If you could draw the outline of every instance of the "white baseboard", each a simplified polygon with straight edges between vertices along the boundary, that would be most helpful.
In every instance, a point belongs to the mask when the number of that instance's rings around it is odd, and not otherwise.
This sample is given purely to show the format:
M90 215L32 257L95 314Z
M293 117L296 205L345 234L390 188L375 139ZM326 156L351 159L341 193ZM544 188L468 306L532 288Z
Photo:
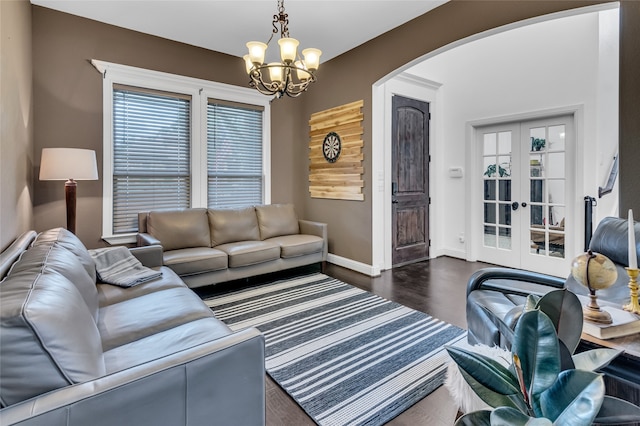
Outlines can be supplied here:
M439 256L447 256L457 258L464 260L466 260L467 256L466 252L464 250L460 250L443 248L438 251Z
M327 258L327 262L356 271L357 272L373 277L380 276L381 270L379 266L375 266L367 264L350 259L340 256L334 254L328 253Z

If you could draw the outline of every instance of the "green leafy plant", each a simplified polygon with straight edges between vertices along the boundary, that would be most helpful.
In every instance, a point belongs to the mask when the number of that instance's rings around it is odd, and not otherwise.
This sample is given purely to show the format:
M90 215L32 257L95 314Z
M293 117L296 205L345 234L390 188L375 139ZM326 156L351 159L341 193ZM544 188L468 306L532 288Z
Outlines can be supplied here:
M500 165L492 164L488 166L484 173L485 176L492 177L496 175L496 171L498 173L500 177L509 177L510 175L509 171L505 168Z
M626 401L605 395L605 387L602 375L593 371L604 367L621 352L617 350L604 348L573 354L579 342L582 326L582 308L576 296L567 290L555 290L540 298L530 296L515 324L511 337L512 364L507 368L489 357L470 351L454 347L447 347L450 356L457 364L463 377L478 396L494 409L471 412L459 418L455 425L570 425L575 426L590 425L594 422L601 424L616 424L636 422L640 420L640 408ZM511 329L503 321L500 328Z
M539 138L531 137L531 150L534 151L539 151L543 149L546 145L546 140L542 138Z

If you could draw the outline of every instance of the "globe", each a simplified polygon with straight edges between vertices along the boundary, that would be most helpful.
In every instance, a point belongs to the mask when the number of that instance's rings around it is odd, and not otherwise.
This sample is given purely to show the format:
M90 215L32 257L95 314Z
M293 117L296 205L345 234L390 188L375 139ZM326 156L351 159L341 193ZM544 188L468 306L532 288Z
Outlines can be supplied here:
M589 251L575 257L572 262L571 269L572 276L580 283L592 292L610 287L617 280L617 270L613 262L607 257L599 253Z

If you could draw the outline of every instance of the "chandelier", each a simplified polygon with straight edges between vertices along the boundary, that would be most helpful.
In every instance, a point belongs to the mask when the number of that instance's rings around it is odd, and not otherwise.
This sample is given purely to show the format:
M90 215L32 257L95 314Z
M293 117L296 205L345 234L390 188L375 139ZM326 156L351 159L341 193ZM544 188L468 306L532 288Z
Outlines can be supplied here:
M253 41L246 43L249 53L243 57L246 65L246 70L250 78L249 86L255 88L261 93L267 95L273 95L278 99L285 94L291 97L296 97L306 90L309 84L316 81L315 73L319 66L319 60L321 53L320 49L308 48L303 50L304 61L297 53L298 40L289 37L288 22L288 16L285 12L284 5L284 0L278 0L278 13L273 16L273 31L267 43ZM274 34L281 32L279 41L281 62L264 63L266 50Z

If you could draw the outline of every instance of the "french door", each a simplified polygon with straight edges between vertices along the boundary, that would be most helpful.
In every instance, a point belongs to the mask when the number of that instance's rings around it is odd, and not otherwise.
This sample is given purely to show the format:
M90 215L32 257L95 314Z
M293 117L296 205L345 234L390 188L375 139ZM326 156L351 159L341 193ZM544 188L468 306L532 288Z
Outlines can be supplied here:
M480 201L482 215L475 220L481 223L481 236L479 240L478 259L486 262L560 276L568 276L571 260L575 255L573 242L576 229L575 219L574 185L575 140L572 115L481 127L476 129L480 169L476 187L481 194Z

